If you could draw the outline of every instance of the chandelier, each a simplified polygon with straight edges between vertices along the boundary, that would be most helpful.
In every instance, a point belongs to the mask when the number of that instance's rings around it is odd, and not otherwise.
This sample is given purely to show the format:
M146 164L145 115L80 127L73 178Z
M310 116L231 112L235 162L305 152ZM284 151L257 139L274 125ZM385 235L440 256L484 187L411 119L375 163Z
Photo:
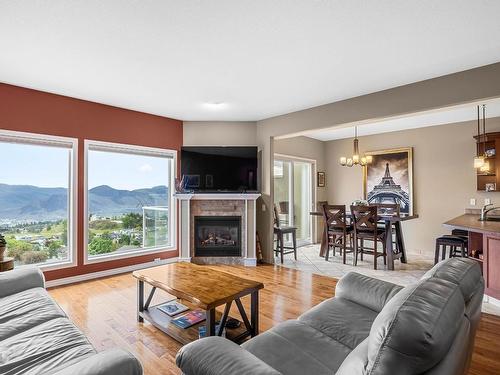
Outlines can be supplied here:
M340 157L340 164L343 166L352 167L353 165L357 165L364 166L372 162L372 155L364 155L360 157L359 150L359 142L357 138L357 126L355 126L355 137L353 143L353 156L348 158L344 156Z

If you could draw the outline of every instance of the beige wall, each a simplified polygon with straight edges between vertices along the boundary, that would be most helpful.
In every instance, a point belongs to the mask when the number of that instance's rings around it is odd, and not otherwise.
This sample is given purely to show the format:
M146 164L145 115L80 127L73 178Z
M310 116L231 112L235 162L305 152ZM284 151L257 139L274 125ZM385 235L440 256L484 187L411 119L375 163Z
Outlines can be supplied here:
M211 122L197 121L191 122L187 121L183 123L183 144L186 146L253 146L257 145L256 134L256 122Z
M325 157L326 147L326 143L318 140L302 136L275 140L274 145L274 153L295 157L313 160L316 162L316 169L313 173L320 171L325 172L327 165ZM317 187L316 181L314 181L314 185L316 197L316 201L327 201L328 193L327 187ZM316 232L315 242L319 240L319 232L323 229L317 217L313 217L314 221L312 230ZM315 174L312 178L316 178Z
M476 208L480 208L486 198L490 198L493 203L500 203L500 192L476 192L475 169L471 166L475 151L475 144L472 137L476 131L476 122L472 121L369 136L359 138L361 152L412 146L413 150L414 212L420 215L418 219L403 223L403 228L406 246L409 253L420 253L430 256L434 255L434 239L440 235L448 232L441 223L464 213L464 209L469 206L469 198L476 198ZM340 155L352 155L352 139L326 142L326 157L329 161L327 170L328 192L328 201L334 204L347 204L363 197L362 184L362 168L358 167L349 168L340 166L338 162ZM500 129L500 117L487 121L487 131L495 131Z
M462 104L495 97L500 97L500 62L478 68L386 90L321 106L268 119L257 121L257 141L262 151L262 198L259 203L266 210L258 209L257 226L262 243L265 261L273 262L272 250L272 213L270 209L273 201L272 192L272 156L274 152L274 138L291 134L298 135L309 130L340 126L354 122L365 122L394 116L398 116L433 109Z

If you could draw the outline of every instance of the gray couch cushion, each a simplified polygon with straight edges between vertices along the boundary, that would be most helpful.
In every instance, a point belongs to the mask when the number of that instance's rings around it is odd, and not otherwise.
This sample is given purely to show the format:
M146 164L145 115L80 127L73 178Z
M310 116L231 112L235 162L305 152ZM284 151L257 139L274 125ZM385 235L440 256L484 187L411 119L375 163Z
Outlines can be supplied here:
M38 375L53 372L83 359L90 355L95 354L95 351L88 341L76 327L65 318L59 318L50 320L35 327L10 337L0 342L0 373L4 375L12 375L16 374L31 375Z
M334 340L330 337L300 321L292 320L282 323L244 343L242 347L269 365L283 374L290 375L316 374L315 375L327 374L331 375L336 371L351 350L350 348Z
M403 375L421 374L435 366L449 350L463 320L465 307L461 290L456 284L437 278L425 279L414 285L405 288L389 301L373 323L368 341L368 363L367 372L371 375L383 375L395 373Z
M40 324L55 318L65 317L65 314L59 307L50 297L45 289L39 287L26 290L0 299L0 341L19 333L27 330Z
M375 311L380 312L388 301L402 289L402 287L391 283L380 280L354 272L349 272L338 281L335 291L335 297L346 299Z
M352 350L369 335L371 326L377 315L375 311L345 299L337 297L324 301L299 317L300 321L312 327L346 346Z
M368 362L368 342L369 338L366 338L348 355L338 370L335 375L358 375L366 374L366 369Z
M482 278L481 269L477 263L477 262L471 259L463 258L452 258L439 263L426 273L422 278L422 279L434 277L446 280L454 283L460 286L465 302L468 302L477 291L482 282Z

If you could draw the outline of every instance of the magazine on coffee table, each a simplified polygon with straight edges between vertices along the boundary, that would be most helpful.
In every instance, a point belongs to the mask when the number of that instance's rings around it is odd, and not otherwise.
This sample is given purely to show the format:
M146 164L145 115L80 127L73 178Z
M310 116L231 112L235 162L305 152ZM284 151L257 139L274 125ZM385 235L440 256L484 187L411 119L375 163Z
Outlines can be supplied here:
M198 329L199 334L199 338L203 338L206 337L206 327L205 325L201 325ZM217 334L220 328L220 324L216 324L215 330L216 334ZM222 337L226 337L226 328L224 328L222 333Z
M172 321L171 322L181 328L188 328L206 319L206 312L200 309L196 309L182 315L176 318L172 319Z
M163 312L170 316L173 316L186 311L190 309L186 306L176 301L177 300L172 300L157 306L158 309Z

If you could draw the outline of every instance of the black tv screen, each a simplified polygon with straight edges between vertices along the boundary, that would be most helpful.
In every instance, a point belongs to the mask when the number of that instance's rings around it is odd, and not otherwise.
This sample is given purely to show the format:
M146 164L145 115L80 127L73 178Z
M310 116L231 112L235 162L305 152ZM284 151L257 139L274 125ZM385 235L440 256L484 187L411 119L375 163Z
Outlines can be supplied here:
M183 187L188 190L192 190L196 192L254 192L258 191L257 175L258 167L258 152L257 147L204 147L183 147L181 151L181 172L183 179Z

